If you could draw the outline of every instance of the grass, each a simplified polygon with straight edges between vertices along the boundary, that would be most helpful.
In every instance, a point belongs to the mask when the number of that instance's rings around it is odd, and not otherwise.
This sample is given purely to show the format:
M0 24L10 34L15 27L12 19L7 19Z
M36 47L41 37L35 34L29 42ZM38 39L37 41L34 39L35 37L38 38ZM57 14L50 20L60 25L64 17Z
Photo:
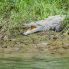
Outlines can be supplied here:
M40 20L52 15L67 15L68 17L69 13L69 4L68 0L0 0L0 69L69 69L69 45L68 47L69 43L69 35L62 35L62 32L58 33L51 31L46 32L48 33L43 32L37 33L31 35L25 36L21 35L20 33L24 31L26 29L23 29L23 24L26 23L33 21L35 21ZM69 31L69 18L67 17L62 23L65 29L64 28L65 33L67 31Z
M1 0L0 3L0 25L7 24L8 22L8 26L11 26L11 28L18 26L26 22L32 22L30 21L40 20L52 15L69 15L69 7L68 9L69 5L68 0L64 1L66 0L2 0L4 1Z

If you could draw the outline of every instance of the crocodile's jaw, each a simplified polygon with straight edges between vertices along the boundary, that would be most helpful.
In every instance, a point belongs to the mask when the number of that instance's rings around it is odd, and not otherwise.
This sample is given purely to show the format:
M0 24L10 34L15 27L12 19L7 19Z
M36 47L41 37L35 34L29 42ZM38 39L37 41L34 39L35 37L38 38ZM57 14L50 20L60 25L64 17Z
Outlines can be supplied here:
M35 26L31 26L31 29L29 29L25 32L22 34L27 35L35 32L33 31L36 30L37 27Z

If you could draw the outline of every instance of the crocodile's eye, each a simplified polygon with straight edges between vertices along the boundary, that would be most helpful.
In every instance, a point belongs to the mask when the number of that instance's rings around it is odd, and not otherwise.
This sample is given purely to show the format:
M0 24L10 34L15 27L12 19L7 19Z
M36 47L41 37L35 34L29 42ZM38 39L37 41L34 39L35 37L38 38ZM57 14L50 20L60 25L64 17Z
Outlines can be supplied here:
M37 27L33 25L32 27L31 25L31 29L33 29Z

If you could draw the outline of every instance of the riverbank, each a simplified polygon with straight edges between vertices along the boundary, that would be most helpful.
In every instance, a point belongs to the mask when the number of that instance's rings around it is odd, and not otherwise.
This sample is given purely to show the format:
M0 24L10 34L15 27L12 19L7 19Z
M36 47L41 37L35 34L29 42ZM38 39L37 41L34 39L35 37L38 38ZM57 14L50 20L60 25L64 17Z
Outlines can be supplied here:
M1 53L0 57L15 57L30 58L37 57L37 54L38 56L41 52L42 54L43 52L44 56L51 55L59 57L69 57L68 53L69 55L69 35L68 34L64 35L59 32L50 31L48 32L41 32L26 36L22 35L23 34L18 34L16 35L12 33L12 35L7 39L5 36L4 38L0 40L0 55Z

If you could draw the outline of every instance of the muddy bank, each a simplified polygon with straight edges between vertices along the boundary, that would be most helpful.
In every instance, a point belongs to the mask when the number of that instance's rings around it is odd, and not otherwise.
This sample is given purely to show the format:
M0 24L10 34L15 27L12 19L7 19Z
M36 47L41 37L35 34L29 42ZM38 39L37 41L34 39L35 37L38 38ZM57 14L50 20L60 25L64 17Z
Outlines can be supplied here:
M69 55L69 35L68 34L64 35L59 32L50 31L48 32L41 32L26 36L24 36L21 34L12 33L10 37L6 39L6 37L0 40L0 57L17 57L30 58L37 57L38 54L39 56L38 57L41 55L43 55L45 58L48 54L49 56L62 57L69 57L68 53Z

